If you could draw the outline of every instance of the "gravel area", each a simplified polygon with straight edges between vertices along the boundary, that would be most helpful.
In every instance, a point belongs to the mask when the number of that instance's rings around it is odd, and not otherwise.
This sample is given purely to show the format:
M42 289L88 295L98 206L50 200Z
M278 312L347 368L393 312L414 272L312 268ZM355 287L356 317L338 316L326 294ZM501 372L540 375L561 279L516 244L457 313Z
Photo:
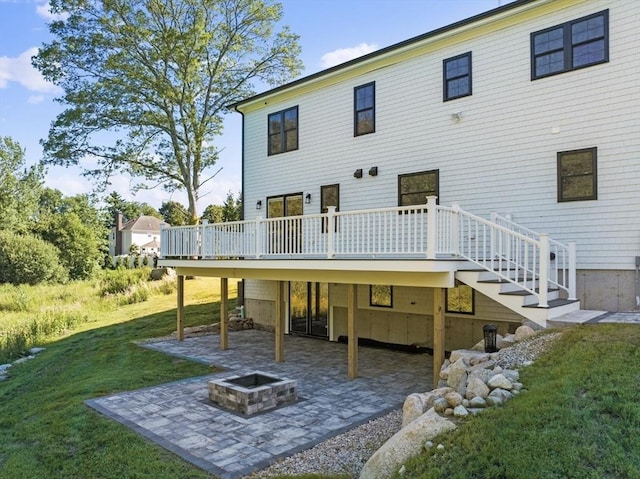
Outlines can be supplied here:
M400 429L402 421L402 411L399 409L366 423L299 453L282 460L245 478L250 479L266 478L278 475L319 474L345 474L356 478L369 457ZM561 333L552 333L538 335L497 352L497 362L502 368L517 369L530 364L549 348Z

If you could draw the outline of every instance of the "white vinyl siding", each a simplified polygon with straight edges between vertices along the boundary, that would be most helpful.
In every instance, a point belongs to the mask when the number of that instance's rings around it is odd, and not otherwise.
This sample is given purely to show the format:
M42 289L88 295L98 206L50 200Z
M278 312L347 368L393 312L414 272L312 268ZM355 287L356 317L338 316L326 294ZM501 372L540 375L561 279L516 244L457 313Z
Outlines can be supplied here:
M245 115L245 195L247 220L265 213L254 209L258 199L299 190L318 198L320 185L340 183L340 209L344 211L397 205L397 175L439 169L440 205L458 202L465 210L487 217L493 211L511 215L514 221L562 241L578 241L578 269L633 269L640 246L640 221L636 221L640 194L640 76L638 3L595 0L586 2L553 2L565 8L554 9L548 3L538 18L519 20L506 28L476 36L468 35L458 43L449 42L447 46L295 98L285 103L268 103L263 109ZM609 8L609 62L530 82L530 33L601 11ZM598 197L597 201L557 203L556 153L592 147L598 148ZM267 158L266 116L295 104L300 106L299 150ZM442 59L458 55L462 51L473 51L473 95L450 102L442 102ZM376 134L353 138L353 87L376 81ZM304 213L319 213L320 201L304 206ZM362 179L353 178L353 172L360 167L364 173ZM379 176L368 176L367 171L377 165ZM461 113L461 120L453 121L452 113Z

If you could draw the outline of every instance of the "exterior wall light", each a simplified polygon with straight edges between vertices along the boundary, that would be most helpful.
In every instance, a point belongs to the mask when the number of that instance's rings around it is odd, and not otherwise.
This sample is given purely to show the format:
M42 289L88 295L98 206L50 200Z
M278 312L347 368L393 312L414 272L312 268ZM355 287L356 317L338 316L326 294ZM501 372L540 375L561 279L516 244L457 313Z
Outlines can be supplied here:
M356 178L362 178L363 174L363 170L361 169L357 169L354 173L353 177L354 176Z
M305 197L305 204L310 204L311 202L311 194L309 193L307 193Z
M375 167L371 167L368 172L369 176L377 176L378 174L378 168L376 165Z
M261 209L262 205L262 201L260 200L258 200L256 204L256 209L259 210Z

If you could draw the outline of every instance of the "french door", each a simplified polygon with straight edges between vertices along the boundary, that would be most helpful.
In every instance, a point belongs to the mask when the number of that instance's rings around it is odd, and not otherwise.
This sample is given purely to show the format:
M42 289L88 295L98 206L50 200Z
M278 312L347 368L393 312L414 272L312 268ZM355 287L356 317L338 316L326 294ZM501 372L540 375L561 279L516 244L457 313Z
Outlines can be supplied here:
M268 223L269 252L277 254L287 254L300 253L302 250L302 241L300 228L297 222L292 221L286 222ZM298 216L303 214L303 197L302 193L291 194L271 197L267 198L267 214L268 218L278 218L292 216Z
M328 283L305 282L299 281L291 281L289 291L289 331L292 333L312 336L326 338L328 337L328 311L329 307L328 292Z

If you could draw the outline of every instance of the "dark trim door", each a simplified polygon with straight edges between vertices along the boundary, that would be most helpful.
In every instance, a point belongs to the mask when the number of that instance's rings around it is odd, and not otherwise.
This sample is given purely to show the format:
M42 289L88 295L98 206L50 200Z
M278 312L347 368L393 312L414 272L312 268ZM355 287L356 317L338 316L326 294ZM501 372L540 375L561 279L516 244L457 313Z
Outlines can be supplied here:
M289 331L294 334L298 334L325 338L329 337L328 322L329 314L328 283L305 282L299 281L291 281L289 291Z

